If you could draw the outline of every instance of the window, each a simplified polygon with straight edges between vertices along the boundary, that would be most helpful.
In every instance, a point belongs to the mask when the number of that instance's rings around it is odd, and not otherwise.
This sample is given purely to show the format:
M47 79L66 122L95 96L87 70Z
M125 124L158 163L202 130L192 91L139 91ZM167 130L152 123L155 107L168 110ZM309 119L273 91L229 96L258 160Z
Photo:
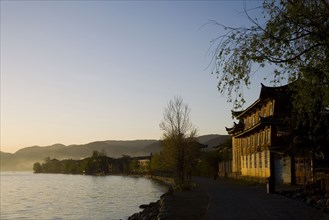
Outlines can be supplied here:
M269 156L270 152L267 150L265 151L264 152L264 156L265 164L265 168L266 168L270 167L268 166L269 162L268 159L269 161Z
M244 156L241 156L242 164L242 168L244 168Z
M262 168L262 152L260 152L258 153L259 159L258 158L259 163L259 168Z
M253 154L254 164L254 168L257 168L257 161L256 154L257 153Z
M270 103L269 108L269 115L271 115L272 117L273 113L273 105L274 104Z
M252 168L252 155L250 153L250 159L249 157L250 163L250 168Z
M246 168L248 168L248 155L246 155Z
M266 134L267 136L266 130L267 132L266 127L262 132L263 139L262 140L262 144L265 144L266 142Z
M269 128L267 131L267 142L270 143L271 139L271 131Z
M266 106L263 106L263 117L266 117Z
M251 138L250 142L250 146L253 146L254 144L254 139L252 135L251 134L250 140Z
M259 134L257 132L256 137L256 146L259 146Z

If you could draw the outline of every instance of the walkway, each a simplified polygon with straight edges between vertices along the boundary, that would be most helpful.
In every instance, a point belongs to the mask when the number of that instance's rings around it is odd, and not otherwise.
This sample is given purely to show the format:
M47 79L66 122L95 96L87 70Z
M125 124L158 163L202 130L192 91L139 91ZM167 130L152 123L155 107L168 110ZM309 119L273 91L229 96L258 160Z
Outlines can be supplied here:
M308 206L301 202L293 200L277 194L266 194L266 190L265 186L244 184L231 181L215 180L217 181L207 178L201 178L197 177L192 180L200 186L195 191L208 195L208 205L204 214L203 220L265 220L329 220L329 215Z

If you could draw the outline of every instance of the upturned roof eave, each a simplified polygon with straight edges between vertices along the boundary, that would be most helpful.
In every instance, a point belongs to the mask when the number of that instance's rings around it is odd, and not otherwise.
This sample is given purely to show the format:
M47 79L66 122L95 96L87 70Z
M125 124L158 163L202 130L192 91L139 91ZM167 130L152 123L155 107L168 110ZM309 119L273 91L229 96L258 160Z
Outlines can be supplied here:
M274 121L270 121L266 120L269 118L262 118L261 116L261 121L260 121L256 124L250 128L247 129L242 131L242 132L239 131L234 134L231 135L235 137L240 137L246 134L251 132L256 129L262 126L271 125L272 125L276 126L281 124L280 122Z
M260 98L258 99L252 104L247 108L245 110L241 111L233 112L232 110L232 114L235 118L239 119L244 115L251 109L259 103L261 102L261 99Z
M287 88L290 84L285 85L283 86L275 87L271 87L265 86L262 82L261 84L261 90L259 96L259 98L253 103L244 110L238 111L232 111L232 116L238 119L240 118L247 113L251 109L263 100L266 100L264 99L268 98L269 91L275 92L277 90ZM263 96L266 94L267 94L267 96Z
M263 123L260 122L258 123L254 126L250 128L238 133L235 135L232 136L236 137L241 137L241 136L246 134L256 129L262 125Z
M227 132L228 132L229 135L234 135L234 133L237 133L243 131L244 127L244 125L240 123L238 124L234 123L234 126L231 128L229 128L225 127Z

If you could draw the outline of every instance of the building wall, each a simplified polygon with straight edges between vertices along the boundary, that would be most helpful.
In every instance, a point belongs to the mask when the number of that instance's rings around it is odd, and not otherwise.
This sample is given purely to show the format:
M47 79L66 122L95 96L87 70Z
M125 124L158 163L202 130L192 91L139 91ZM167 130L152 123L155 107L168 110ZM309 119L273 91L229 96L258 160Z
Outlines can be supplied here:
M237 142L240 140L233 137L232 138L232 172L241 172L241 164L240 159L241 153L240 144Z
M263 150L265 151L251 153L241 156L241 162L242 166L241 171L242 176L250 176L255 177L266 178L270 176L270 157L269 150Z
M271 145L271 141L273 133L271 126L261 127L253 130L253 127L257 125L260 119L259 116L264 117L270 116L274 114L274 100L269 100L259 107L253 109L249 115L247 115L242 119L245 125L244 130L250 130L249 134L242 136L232 137L232 171L235 173L241 173L242 176L247 176L261 178L266 178L270 176L270 155L269 146Z
M278 184L278 185L291 183L291 161L290 157L286 156L284 157L279 157L275 158L274 163L274 167L275 167L274 171L275 177L275 183Z
M143 160L138 160L138 164L140 167L140 168L144 169L148 168L150 161L149 159L141 159Z
M250 114L245 116L243 119L245 125L245 129L248 129L252 127L258 123L259 121L259 116L263 117L267 117L273 115L274 115L275 100L269 100L260 107L255 108Z
M291 158L287 156L288 157L284 157L282 158L283 164L282 162L283 170L282 174L283 182L286 183L291 183L292 177L291 169L292 161L291 163Z
M231 175L232 171L232 160L225 160L227 161L223 161L219 162L218 171L218 176L223 177L227 177Z
M299 184L304 184L312 181L312 160L309 158L298 157L296 158L295 159L296 180L296 183Z
M271 138L272 132L270 126L264 128L249 134L248 136L239 138L235 138L237 143L235 148L237 152L236 155L239 155L239 158L234 157L234 160L239 160L239 162L235 162L237 168L238 167L241 172L242 176L249 176L265 178L270 176L270 153L269 148L271 144Z

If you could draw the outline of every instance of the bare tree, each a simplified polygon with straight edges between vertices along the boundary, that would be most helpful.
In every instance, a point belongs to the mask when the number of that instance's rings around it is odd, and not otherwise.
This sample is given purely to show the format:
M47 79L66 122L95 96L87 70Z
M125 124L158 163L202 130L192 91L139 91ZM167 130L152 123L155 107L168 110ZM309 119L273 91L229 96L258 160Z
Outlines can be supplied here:
M198 155L199 150L196 144L196 129L193 125L190 120L190 109L188 105L184 103L182 97L176 96L174 100L170 100L165 109L163 116L163 121L159 124L160 128L163 132L163 143L162 141L163 149L163 159L165 166L176 174L180 183L184 183L186 176L190 176L191 168L195 160Z

